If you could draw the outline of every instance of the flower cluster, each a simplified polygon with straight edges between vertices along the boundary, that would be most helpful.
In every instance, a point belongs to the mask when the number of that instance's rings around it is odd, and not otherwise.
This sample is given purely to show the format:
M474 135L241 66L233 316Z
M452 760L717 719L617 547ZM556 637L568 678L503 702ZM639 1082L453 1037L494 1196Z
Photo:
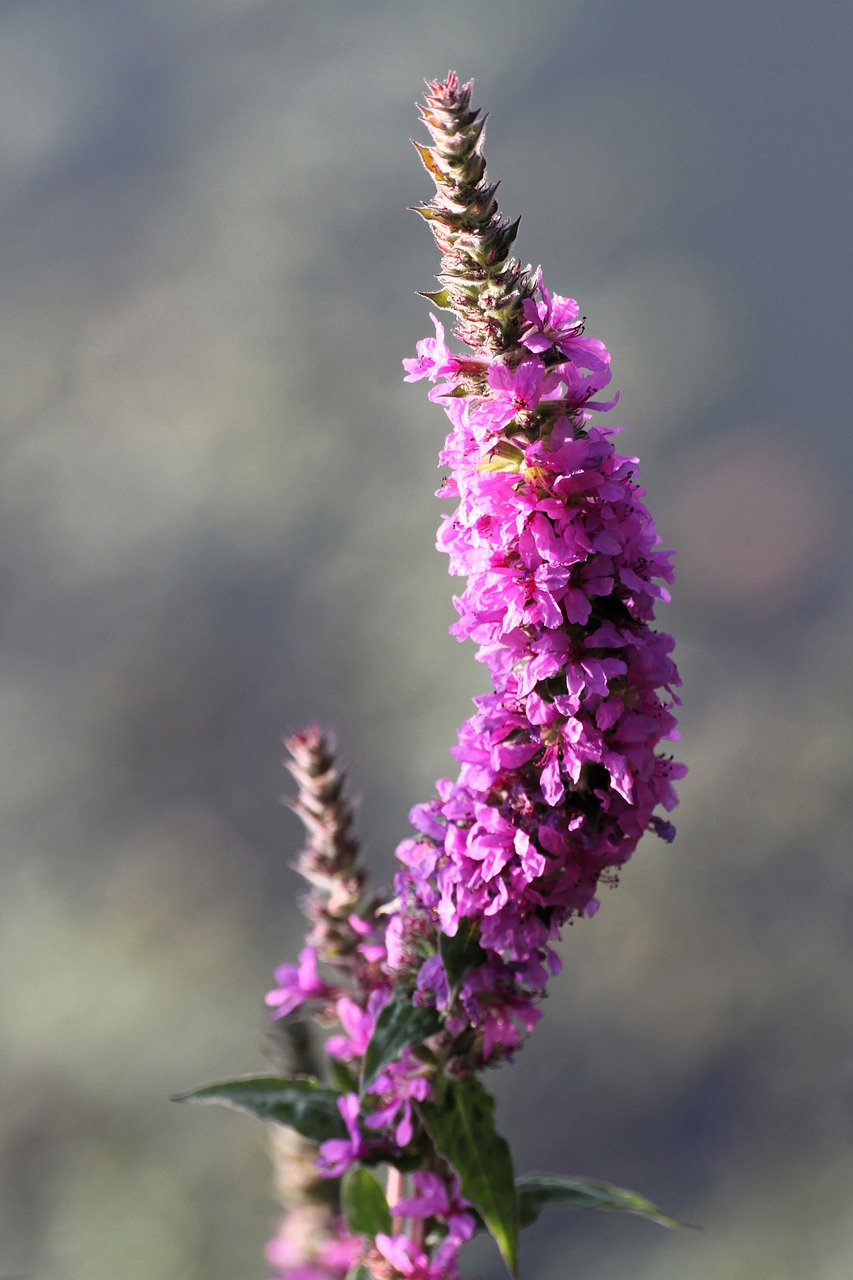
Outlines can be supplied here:
M460 618L452 629L459 639L471 637L492 678L493 692L475 699L476 713L462 726L454 753L461 766L456 782L442 780L435 800L412 811L418 834L397 850L406 867L396 884L437 916L442 933L453 936L463 919L476 923L491 973L511 973L525 990L542 988L549 945L569 916L594 913L597 887L604 874L626 862L647 828L670 840L673 828L654 811L676 804L672 783L685 769L656 751L662 739L676 737L674 688L679 684L670 637L653 629L654 608L672 577L669 552L662 552L638 482L637 460L616 453L612 429L592 421L617 401L595 399L610 380L609 355L602 342L582 334L575 301L553 295L537 280L537 297L525 301L521 351L482 361L476 378L447 348L441 324L407 365L409 381L428 377L453 426L440 459L451 471L438 493L456 500L455 510L442 520L437 544L450 558L450 572L468 580L455 602ZM484 974L475 970L467 984L483 986Z
M602 341L588 335L576 300L556 294L506 255L517 228L500 221L481 159L482 121L470 108L470 89L453 76L430 86L424 116L436 146L417 149L436 184L436 197L422 212L442 252L441 291L426 296L457 314L456 335L472 349L462 355L449 349L443 325L433 315L434 335L418 343L416 358L404 360L407 381L429 380L431 400L442 405L453 426L439 460L449 473L438 493L457 504L440 526L437 544L467 586L454 601L460 617L452 630L460 640L471 637L491 675L492 692L475 700L476 712L461 728L454 754L461 765L457 780L440 780L435 799L412 810L416 834L397 849L405 868L395 877L398 900L423 931L423 913L445 937L473 929L484 955L452 997L441 964L429 958L418 975L418 997L444 1010L449 1025L476 1031L481 1064L513 1050L537 1019L536 1000L558 963L550 946L569 917L595 913L597 887L629 858L646 829L670 841L675 831L662 814L677 803L672 783L686 771L659 749L662 740L675 738L678 673L671 657L673 640L653 627L656 602L667 599L671 553L662 550L639 483L637 459L617 453L612 439L618 430L597 420L619 401L605 391L611 381L610 354Z

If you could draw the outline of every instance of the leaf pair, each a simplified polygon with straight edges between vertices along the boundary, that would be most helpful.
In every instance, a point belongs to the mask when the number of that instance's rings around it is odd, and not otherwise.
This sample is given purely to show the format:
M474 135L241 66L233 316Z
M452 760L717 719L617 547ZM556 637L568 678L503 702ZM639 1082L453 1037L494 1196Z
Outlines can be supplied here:
M671 1229L696 1229L664 1213L659 1207L637 1193L592 1179L533 1174L514 1179L509 1146L494 1128L494 1100L475 1078L448 1078L435 1097L418 1108L433 1145L459 1177L461 1195L470 1202L497 1243L511 1273L516 1274L519 1229L534 1223L544 1209L557 1206L631 1213ZM314 1081L251 1076L205 1086L176 1096L173 1100L219 1104L290 1127L307 1139L318 1143L348 1135L337 1105L339 1093ZM377 1231L390 1231L390 1214L383 1189L370 1170L358 1166L345 1175L342 1191L344 1212L353 1231L373 1238ZM383 1042L389 1050L399 1037L402 1016L389 1014Z

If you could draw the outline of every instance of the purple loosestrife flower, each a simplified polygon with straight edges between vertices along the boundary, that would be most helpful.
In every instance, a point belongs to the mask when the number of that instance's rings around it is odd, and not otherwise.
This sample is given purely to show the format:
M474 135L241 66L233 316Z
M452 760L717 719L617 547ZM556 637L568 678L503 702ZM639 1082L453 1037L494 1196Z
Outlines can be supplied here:
M367 1117L365 1122L369 1128L392 1130L396 1144L403 1149L411 1142L413 1132L412 1109L413 1102L422 1102L429 1096L431 1084L407 1048L398 1062L393 1063L379 1075L370 1087L369 1093L380 1096L384 1105Z
M345 1035L330 1036L325 1043L325 1050L328 1055L341 1061L350 1061L363 1058L375 1025L376 1017L387 997L385 992L377 991L371 993L366 1009L349 996L341 996L336 1003L336 1013Z
M601 340L584 336L585 317L578 321L579 308L576 301L556 294L552 296L541 281L541 272L536 272L535 283L542 301L529 298L523 302L523 313L528 326L520 340L527 349L536 353L543 353L554 347L576 365L592 370L602 369L609 364L609 353Z
M347 1128L348 1138L344 1139L333 1138L321 1143L319 1150L318 1167L323 1174L330 1177L340 1177L356 1160L369 1153L369 1145L361 1133L358 1125L360 1106L358 1094L352 1093L338 1098L338 1108Z
M475 1219L469 1211L472 1206L459 1195L458 1180L453 1174L448 1179L430 1171L418 1171L411 1176L415 1194L409 1197L405 1197L392 1206L394 1216L405 1216L423 1220L434 1218L442 1219L447 1224L448 1238L456 1247L473 1236L476 1226Z
M423 962L416 997L445 1011L447 1030L474 1029L482 1062L511 1052L536 1021L535 1002L555 964L550 945L570 916L595 914L597 887L629 858L646 829L670 840L673 828L659 815L677 802L672 784L686 769L658 751L662 739L676 737L677 676L670 637L654 629L654 611L672 577L669 552L661 551L653 519L643 504L636 459L616 452L612 429L593 421L618 401L595 399L611 380L610 355L603 341L586 335L576 300L548 291L538 270L532 277L506 256L517 227L501 221L481 158L482 122L470 108L470 90L451 74L443 84L430 84L424 116L435 146L417 148L438 189L424 214L442 252L441 291L426 296L457 314L456 333L473 351L454 356L435 317L436 337L418 345L418 359L405 362L409 381L428 376L452 424L440 461L450 469L439 494L457 503L439 528L438 547L450 557L450 572L465 579L453 633L473 639L492 679L492 693L475 699L475 712L459 731L457 780L440 780L436 799L412 812L418 835L401 843L395 889L410 913L417 902L438 931L453 937L464 922L475 929L486 960L464 977L454 1002L435 957Z
M284 965L276 969L275 976L279 986L268 993L265 999L266 1004L275 1010L275 1016L280 1017L290 1013L308 999L327 1000L336 994L336 989L319 977L316 952L312 946L305 946L300 952L298 966Z
M469 1212L471 1205L460 1197L457 1178L453 1175L445 1177L430 1171L421 1171L413 1174L412 1180L415 1194L398 1200L391 1208L395 1218L405 1217L426 1223L430 1221L439 1225L445 1233L430 1261L420 1249L400 1247L399 1237L395 1245L387 1236L379 1251L389 1260L397 1258L397 1270L402 1259L404 1267L416 1262L414 1274L426 1272L426 1276L455 1276L457 1272L457 1255L462 1244L473 1237L476 1227L475 1217ZM408 1275L408 1270L402 1270L401 1274Z
M399 1277L403 1280L457 1280L458 1274L454 1254L450 1254L443 1243L437 1251L435 1257L431 1258L428 1252L414 1243L407 1235L390 1236L380 1232L375 1237L376 1251L380 1256L371 1267L368 1259L368 1267L372 1275L380 1277L384 1280L395 1280Z

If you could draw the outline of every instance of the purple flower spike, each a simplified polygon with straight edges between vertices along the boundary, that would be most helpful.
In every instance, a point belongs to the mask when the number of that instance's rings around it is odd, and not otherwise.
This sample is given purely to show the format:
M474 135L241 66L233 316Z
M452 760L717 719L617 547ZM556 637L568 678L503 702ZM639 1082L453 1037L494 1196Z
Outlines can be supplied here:
M366 898L351 814L331 737L313 726L288 741L299 794L294 806L308 832L297 866L311 887L302 904L310 929L296 965L281 965L267 1003L302 1057L287 1073L311 1113L303 1131L281 1128L279 1173L289 1219L268 1253L279 1280L340 1280L358 1273L373 1280L458 1280L458 1251L481 1223L491 1230L513 1268L512 1174L484 1111L473 1110L502 1192L506 1221L491 1221L487 1197L468 1204L482 1184L437 1120L478 1105L477 1071L513 1056L541 1018L539 1002L560 964L553 947L567 921L597 914L600 885L612 885L647 830L669 843L676 832L667 817L686 769L661 748L677 735L678 677L671 638L656 629L655 611L674 575L640 488L638 460L615 450L618 428L602 425L601 415L614 409L609 350L587 333L577 300L551 291L509 255L519 225L501 218L482 155L483 119L470 105L471 89L453 74L429 86L422 114L434 146L416 145L437 192L421 210L442 253L438 290L424 295L456 318L452 337L468 349L452 351L440 320L404 362L405 382L429 382L428 397L445 410L450 429L440 456L444 510L436 540L459 584L453 635L472 642L491 679L451 748L456 776L438 780L434 797L410 810L411 833L398 847L392 897ZM338 1213L335 1195L318 1196L317 1174L339 1180L356 1166L387 1166L384 1195L366 1168L354 1170L342 1191L352 1228L371 1222L357 1239ZM322 1030L325 1074L303 1022L307 1014ZM317 1148L336 1106L343 1122Z
M675 805L673 782L686 770L658 751L662 740L674 736L677 675L670 638L654 630L654 608L672 577L670 553L662 551L638 481L638 462L615 452L611 430L593 421L618 402L599 395L611 382L610 355L602 340L588 335L576 300L547 290L538 271L531 280L497 254L500 222L480 156L480 127L469 108L470 88L452 78L430 89L426 119L436 146L421 153L438 189L427 218L443 254L441 282L459 321L456 333L473 351L456 357L444 346L443 332L418 347L418 376L438 376L437 359L448 381L430 394L443 404L452 427L440 460L450 470L440 492L456 503L439 528L438 547L448 555L450 572L465 579L452 632L460 639L472 638L491 677L492 693L475 699L476 711L459 731L457 780L439 783L437 798L413 812L418 835L402 843L395 887L408 912L416 907L431 927L453 938L465 922L478 936L485 962L466 977L455 1004L434 956L426 958L417 984L418 1000L433 1001L454 1027L469 1021L483 1062L512 1052L537 1020L534 1006L548 979L550 944L568 918L595 914L598 885L629 859L646 829L671 840L672 826L660 815ZM478 279L483 308L475 315L473 280Z

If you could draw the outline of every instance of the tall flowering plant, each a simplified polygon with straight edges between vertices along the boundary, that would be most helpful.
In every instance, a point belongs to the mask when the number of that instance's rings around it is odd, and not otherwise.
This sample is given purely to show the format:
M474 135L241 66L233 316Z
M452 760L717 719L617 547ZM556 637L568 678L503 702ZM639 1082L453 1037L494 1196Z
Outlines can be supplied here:
M480 1073L516 1052L537 1023L544 989L561 966L553 946L567 920L596 914L598 885L613 881L646 830L671 841L674 783L686 770L659 748L676 734L677 676L670 637L654 628L655 608L672 578L669 552L662 551L639 484L637 459L619 453L603 416L615 406L608 348L587 332L576 300L549 291L542 279L509 256L518 225L501 218L482 154L484 118L471 107L471 89L453 74L430 85L421 112L433 145L415 144L437 190L418 212L429 224L442 255L438 289L424 296L454 317L455 350L441 321L404 364L409 382L424 381L451 424L439 461L446 473L438 492L450 505L437 534L453 575L463 578L453 633L473 640L492 680L452 748L460 769L410 814L413 833L399 845L392 892L369 896L331 736L311 727L288 741L307 841L297 867L311 886L303 904L310 928L296 963L281 966L266 1001L282 1030L280 1074L222 1082L181 1096L233 1105L275 1123L276 1157L285 1215L267 1257L280 1280L456 1280L459 1248L480 1229L491 1232L511 1272L516 1272L519 1231L552 1204L619 1209L677 1225L642 1196L589 1179L536 1175L517 1178Z

